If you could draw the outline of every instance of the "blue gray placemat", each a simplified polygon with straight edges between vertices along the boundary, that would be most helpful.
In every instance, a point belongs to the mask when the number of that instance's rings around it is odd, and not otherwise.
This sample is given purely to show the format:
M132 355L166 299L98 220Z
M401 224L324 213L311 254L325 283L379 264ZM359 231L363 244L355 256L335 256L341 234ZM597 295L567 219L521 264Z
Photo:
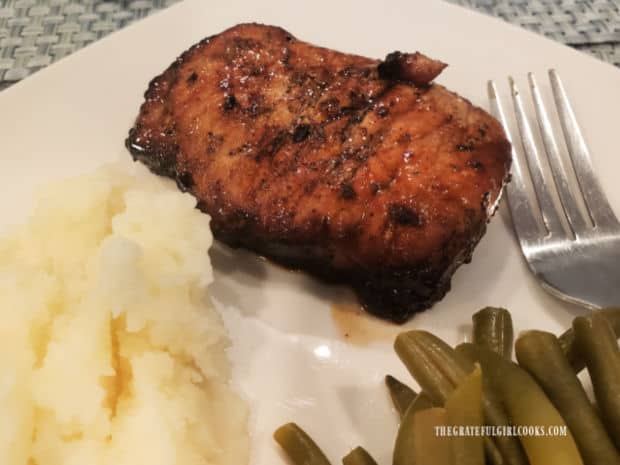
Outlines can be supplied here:
M461 5L501 18L506 21L520 26L589 53L604 61L620 66L620 0L447 0L453 3Z
M113 1L91 0L0 0L0 82L8 83L17 81L61 58L83 47L116 30L174 3L179 0L127 0Z
M111 32L180 0L120 0L114 1L92 0L0 0L0 89L17 81ZM601 59L620 66L620 0L447 0L452 2L487 13L593 54Z

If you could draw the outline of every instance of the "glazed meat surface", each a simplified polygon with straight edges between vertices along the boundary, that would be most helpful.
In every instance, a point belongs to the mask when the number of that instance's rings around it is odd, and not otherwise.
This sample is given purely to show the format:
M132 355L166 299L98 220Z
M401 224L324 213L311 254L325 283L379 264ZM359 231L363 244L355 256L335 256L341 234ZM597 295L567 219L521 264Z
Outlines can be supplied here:
M463 98L431 82L446 65L419 54L391 53L382 61L317 47L299 40L281 28L244 23L202 41L181 55L167 70L151 81L136 121L125 143L133 156L158 174L169 176L198 199L198 207L212 217L212 230L218 239L234 247L245 247L286 265L301 268L330 281L352 284L369 312L402 323L415 312L429 307L449 290L451 275L461 263L469 261L494 209L510 166L510 147L498 122Z

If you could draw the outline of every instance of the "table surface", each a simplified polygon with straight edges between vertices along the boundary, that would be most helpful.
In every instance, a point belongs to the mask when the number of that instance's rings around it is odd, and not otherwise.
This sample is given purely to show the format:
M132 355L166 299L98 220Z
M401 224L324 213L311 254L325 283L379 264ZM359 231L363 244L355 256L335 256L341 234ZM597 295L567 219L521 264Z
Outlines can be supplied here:
M180 0L120 0L114 1L92 0L0 0L0 90L114 31L143 18L154 12L167 7ZM620 67L620 0L445 0L492 15L584 51Z

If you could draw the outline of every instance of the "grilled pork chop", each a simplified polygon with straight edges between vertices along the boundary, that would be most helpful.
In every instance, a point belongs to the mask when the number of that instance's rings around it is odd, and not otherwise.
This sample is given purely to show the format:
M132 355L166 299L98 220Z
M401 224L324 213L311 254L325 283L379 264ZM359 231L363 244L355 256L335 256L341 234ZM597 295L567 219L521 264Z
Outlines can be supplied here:
M485 112L440 85L430 83L446 65L419 54L392 53L383 61L333 51L302 42L281 28L244 23L201 41L179 57L168 69L150 83L138 117L125 142L134 158L146 164L155 173L174 178L180 187L198 198L198 207L211 216L214 236L231 246L248 248L286 265L306 270L331 281L351 283L369 312L402 323L415 312L429 307L448 291L452 274L461 263L469 261L497 202L510 165L509 145L499 124Z

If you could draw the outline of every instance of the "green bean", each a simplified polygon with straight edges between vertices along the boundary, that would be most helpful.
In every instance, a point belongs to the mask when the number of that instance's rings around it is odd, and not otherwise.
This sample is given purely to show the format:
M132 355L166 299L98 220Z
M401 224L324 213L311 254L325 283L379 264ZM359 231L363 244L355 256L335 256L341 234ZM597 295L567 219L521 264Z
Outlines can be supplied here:
M415 330L399 334L395 341L394 347L396 352L423 391L427 393L435 405L443 405L458 383L473 369L473 365L459 355L446 343L432 334L425 331Z
M318 446L307 433L294 423L288 423L278 428L274 433L274 438L290 458L294 465L330 465L330 463L324 454Z
M402 419L397 434L393 454L393 465L407 465L411 464L411 451L414 446L414 417L417 412L432 408L433 404L429 396L421 391L410 405Z
M473 371L457 386L455 390L447 400L445 406L448 424L452 426L473 427L481 427L483 423L482 400L482 378L480 366L476 365ZM452 441L453 457L456 464L461 465L484 465L484 453L483 438L472 434L468 436L455 436Z
M486 423L495 426L505 428L511 425L509 417L497 393L490 385L488 373L483 370L482 374L483 382L483 389L482 404ZM493 436L493 441L497 445L497 449L502 451L503 459L507 465L524 465L528 463L525 453L521 444L515 437L507 435ZM480 361L479 352L482 348L471 343L464 343L456 346L455 351L469 360L472 364ZM494 465L498 463L497 457L492 456L493 451L486 447L485 450L487 456L487 460Z
M562 417L533 378L525 371L517 365L488 350L480 348L479 355L483 372L487 372L487 376L492 387L497 390L512 420L513 425L517 427L541 427L545 430L550 427L559 428L567 428ZM548 465L552 464L573 465L584 465L571 432L567 429L567 436L547 436L525 435L520 438L531 465Z
M416 395L415 391L391 375L387 375L385 378L385 383L387 387L394 406L401 417L402 418L411 402L415 399Z
M395 342L395 350L405 365L421 387L431 398L435 405L443 405L455 388L474 368L474 364L465 357L457 352L442 340L427 332L415 330L399 334ZM515 437L507 436L502 436L485 441L485 449L488 458L493 460L493 465L526 465L527 461L519 443ZM502 418L494 409L492 402L484 394L483 399L483 409L486 421L497 426L502 426L508 423L507 417ZM499 462L499 454L497 448L504 460Z
M417 412L414 416L414 424L413 445L407 465L459 465L454 461L452 443L454 438L437 435L436 427L448 426L446 409L440 408L431 408Z
M496 444L492 439L488 437L483 437L484 445L484 450L486 459L485 463L488 465L502 465L510 463L506 461L503 456ZM526 464L528 462L523 462Z
M373 458L362 446L358 446L346 455L342 460L343 465L377 465L376 461Z
M481 377L480 368L476 367L472 373L466 376L447 399L445 409L439 408L430 408L430 399L425 400L427 408L418 401L426 395L422 392L407 411L399 429L394 451L394 465L422 465L426 464L461 465L484 465L484 455L482 437L474 437L438 436L435 427L442 426L482 426L481 395Z
M575 343L575 335L573 330L571 327L558 338L562 349L574 370L578 373L585 367L585 363L578 350ZM617 339L620 335L620 308L608 308L596 312L604 316L611 324Z
M420 392L416 397L407 410L408 413L410 411L415 412L434 407L434 405L430 397L424 392Z
M510 313L505 308L485 307L472 316L473 326L473 342L477 345L484 347L508 359L511 358L513 342L513 327Z
M430 408L432 408L434 405L432 401L428 395L424 392L420 392L415 398L407 409L406 414L409 412L409 415L418 411Z
M576 442L585 464L590 465L612 464L620 465L620 456L606 432L604 426L588 398L584 389L571 366L563 353L557 338L553 334L541 331L529 331L524 333L517 339L515 347L516 356L519 364L533 376L563 417L574 436Z
M584 359L592 381L595 395L603 421L616 447L620 447L620 350L611 324L604 316L596 311L587 317L578 317L573 320L573 328L575 335L575 343L580 354Z
M459 354L464 358L468 360L468 362L472 364L479 363L479 351L481 347L476 345L472 343L462 343L455 346L455 351ZM483 377L484 379L484 372Z

